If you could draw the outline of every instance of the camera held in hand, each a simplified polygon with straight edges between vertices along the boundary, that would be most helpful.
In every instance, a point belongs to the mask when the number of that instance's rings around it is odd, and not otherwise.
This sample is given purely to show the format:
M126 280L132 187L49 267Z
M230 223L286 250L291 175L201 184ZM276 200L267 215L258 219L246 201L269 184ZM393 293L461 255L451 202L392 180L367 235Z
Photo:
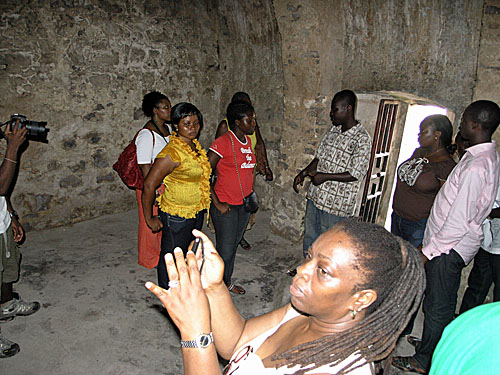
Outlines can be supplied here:
M48 143L47 134L50 129L46 128L47 122L40 122L29 120L27 120L26 116L18 114L12 114L8 127L9 125L11 132L19 119L18 129L26 127L28 134L28 139L39 142Z

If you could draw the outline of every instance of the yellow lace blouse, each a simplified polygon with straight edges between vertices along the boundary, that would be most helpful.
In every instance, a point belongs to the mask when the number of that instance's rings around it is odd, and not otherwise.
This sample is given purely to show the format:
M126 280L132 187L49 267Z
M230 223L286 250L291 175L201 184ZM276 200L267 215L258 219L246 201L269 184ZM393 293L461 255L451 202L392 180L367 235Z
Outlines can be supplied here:
M198 154L194 151L180 138L173 132L170 138L170 141L157 156L157 158L165 158L168 154L174 162L182 163L163 179L165 187L164 193L157 198L158 203L161 210L169 214L187 218L194 218L198 212L204 209L208 209L210 205L210 189L209 180L211 173L211 168L206 153L197 140L194 141Z

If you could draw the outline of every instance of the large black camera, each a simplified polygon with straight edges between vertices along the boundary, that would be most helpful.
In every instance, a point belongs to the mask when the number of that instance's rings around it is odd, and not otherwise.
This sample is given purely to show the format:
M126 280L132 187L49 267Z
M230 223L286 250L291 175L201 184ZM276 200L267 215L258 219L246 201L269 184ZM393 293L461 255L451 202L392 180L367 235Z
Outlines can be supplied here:
M18 119L19 119L18 129L26 127L28 134L28 139L45 143L48 143L47 134L50 129L46 128L47 122L40 122L29 120L27 120L26 116L18 114L13 114L9 122L9 126L11 131L12 131Z

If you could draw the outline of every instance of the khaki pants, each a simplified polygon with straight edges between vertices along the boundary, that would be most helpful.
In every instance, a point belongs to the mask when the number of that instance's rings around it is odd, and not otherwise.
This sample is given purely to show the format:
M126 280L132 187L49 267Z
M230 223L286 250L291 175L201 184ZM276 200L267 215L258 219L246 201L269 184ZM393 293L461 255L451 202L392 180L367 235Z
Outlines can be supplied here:
M13 236L13 232L10 225L5 233L0 234L0 283L8 283L17 281L19 277L20 253L20 249L15 242Z

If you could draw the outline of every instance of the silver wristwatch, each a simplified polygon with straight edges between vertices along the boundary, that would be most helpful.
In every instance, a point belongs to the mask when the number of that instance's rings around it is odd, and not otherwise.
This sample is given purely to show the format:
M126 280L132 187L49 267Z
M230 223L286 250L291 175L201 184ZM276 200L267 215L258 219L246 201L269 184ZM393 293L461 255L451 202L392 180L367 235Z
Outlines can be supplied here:
M181 347L184 348L206 348L211 344L213 343L213 335L211 331L210 333L206 334L202 333L194 340L185 341L181 341Z

